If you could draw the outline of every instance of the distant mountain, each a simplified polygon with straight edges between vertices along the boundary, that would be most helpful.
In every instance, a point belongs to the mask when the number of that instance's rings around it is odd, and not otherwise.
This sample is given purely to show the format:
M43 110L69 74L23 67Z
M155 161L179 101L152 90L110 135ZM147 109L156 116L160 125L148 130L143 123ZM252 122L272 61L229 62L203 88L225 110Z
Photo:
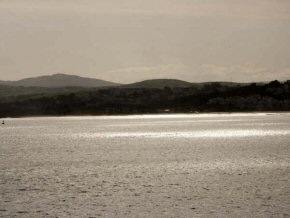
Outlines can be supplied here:
M180 80L172 79L153 79L151 80L147 80L122 86L122 88L156 88L173 87L189 87L194 85L192 83Z
M15 98L17 96L45 96L65 94L72 93L76 93L86 91L95 91L99 89L108 88L113 88L117 87L119 88L150 89L162 89L165 87L171 87L169 88L178 87L182 88L189 87L193 87L201 89L206 86L215 86L234 87L250 85L247 83L221 82L214 82L192 83L180 80L174 79L155 79L142 81L130 84L123 85L102 80L71 75L61 74L56 74L49 76L43 76L31 78L24 79L17 81L0 81L0 100ZM264 85L261 83L257 83L257 85Z
M163 89L165 87L171 87L169 88L177 87L181 87L183 88L188 87L192 87L201 88L207 85L210 85L219 84L223 86L231 87L240 86L245 86L251 84L249 83L245 83L225 82L209 82L193 83L181 80L173 79L153 79L151 80L146 80L134 83L121 86L123 88L159 88ZM258 84L262 85L262 83L260 83Z
M290 111L290 81L286 82L273 81L264 85L240 85L229 87L230 84L222 85L219 83L212 83L204 85L201 89L182 87L170 90L166 89L146 88L133 89L119 88L83 88L85 91L59 94L50 93L46 94L22 95L0 98L0 117L42 116L85 115L103 115L132 114L181 113L204 112L242 112L265 111ZM38 87L11 87L15 89L29 90L31 88L40 88ZM61 88L41 88L44 89L56 90Z
M52 87L50 88L59 87L73 87L71 86L78 87L103 87L118 86L119 84L102 80L71 75L61 74L54 74L54 75L29 78L16 81L0 81L0 84L12 86L19 86L30 87L34 86L41 87Z

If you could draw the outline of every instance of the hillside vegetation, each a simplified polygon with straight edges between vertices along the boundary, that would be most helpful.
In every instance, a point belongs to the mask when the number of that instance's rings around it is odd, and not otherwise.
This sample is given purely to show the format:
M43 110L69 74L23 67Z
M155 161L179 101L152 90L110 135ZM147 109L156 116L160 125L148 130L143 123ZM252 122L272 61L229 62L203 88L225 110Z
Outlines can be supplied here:
M84 115L100 115L154 113L175 113L206 112L239 112L262 111L290 111L290 81L285 82L273 81L267 84L252 84L240 86L228 86L218 83L212 83L206 84L201 87L192 86L186 87L143 88L104 88L92 91L85 91L67 94L33 97L25 96L25 98L20 97L16 99L7 101L7 100L0 102L0 117L42 116Z

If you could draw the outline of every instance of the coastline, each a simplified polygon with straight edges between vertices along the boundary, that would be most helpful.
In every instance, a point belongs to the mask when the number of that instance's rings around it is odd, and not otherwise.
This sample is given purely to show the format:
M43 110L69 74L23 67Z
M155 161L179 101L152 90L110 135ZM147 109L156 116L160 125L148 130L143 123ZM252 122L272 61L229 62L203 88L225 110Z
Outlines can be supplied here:
M28 118L26 119L39 118L71 118L78 117L82 118L89 117L97 117L95 118L102 117L125 117L123 118L130 117L143 117L150 116L148 117L157 116L169 117L172 116L174 117L179 116L184 116L215 115L247 115L251 114L256 115L275 115L284 114L282 115L289 114L290 116L290 111L249 111L245 112L241 111L242 112L213 112L183 113L153 113L133 114L108 114L98 115L90 114L70 115L55 116L51 115L22 116L16 117L0 117L0 120L15 119L19 118L23 119Z

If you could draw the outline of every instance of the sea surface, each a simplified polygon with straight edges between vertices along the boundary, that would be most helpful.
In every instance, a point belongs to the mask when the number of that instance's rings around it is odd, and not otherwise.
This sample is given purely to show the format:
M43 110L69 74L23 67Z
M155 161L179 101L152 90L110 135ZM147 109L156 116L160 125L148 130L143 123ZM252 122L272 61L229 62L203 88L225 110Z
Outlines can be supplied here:
M151 217L290 217L290 113L244 113L239 114L148 115L132 116L67 117L5 119L6 124L0 126L0 217Z

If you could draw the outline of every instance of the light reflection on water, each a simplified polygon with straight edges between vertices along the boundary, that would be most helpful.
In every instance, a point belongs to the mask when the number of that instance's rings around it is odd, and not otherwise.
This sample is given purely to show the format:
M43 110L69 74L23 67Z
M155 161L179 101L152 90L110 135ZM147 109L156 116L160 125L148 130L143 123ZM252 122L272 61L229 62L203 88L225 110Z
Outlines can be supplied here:
M286 113L216 113L184 114L156 114L134 115L115 115L107 116L109 115L99 116L74 116L52 117L35 117L15 118L6 118L5 120L39 120L48 120L46 119L55 120L102 120L119 119L123 120L130 119L177 119L187 118L185 119L192 118L215 118L220 117L218 118L239 117L243 118L246 117L259 117L268 115L275 116L280 115L285 116L289 116L290 114L290 113L284 112Z
M265 136L290 135L290 130L265 130L253 129L251 130L222 130L200 131L168 132L116 132L94 133L82 133L67 135L68 137L87 138L213 138L236 137L251 137L256 136L254 137Z
M237 205L244 211L255 211L248 202L270 203L268 209L273 214L262 214L266 217L273 217L283 213L288 214L289 194L290 140L290 113L282 115L278 114L269 116L257 114L164 115L93 117L39 118L8 119L0 128L0 176L3 199L10 200L2 207L13 217L15 209L38 208L44 211L52 211L53 215L70 216L77 211L82 211L76 217L88 217L88 211L95 212L99 201L106 206L103 216L114 217L118 205L126 212L119 217L124 217L139 205L149 211L152 207L152 198L158 205L154 211L164 208L184 209L186 205L195 205L200 201L203 206L197 209L201 212L210 208L224 208L228 211ZM36 214L27 210L26 217L48 217L44 214ZM63 208L54 203L54 199L59 199ZM258 208L254 204L256 212L264 210L265 206ZM253 217L257 216L243 213L244 217ZM126 207L133 202L137 202L134 207ZM181 197L187 193L191 200ZM195 217L191 213L181 217ZM114 214L107 213L114 208ZM167 198L167 193L175 198ZM203 217L208 217L214 214L207 214ZM269 201L269 195L274 197ZM65 209L68 213L62 214ZM172 203L177 206L172 208Z

